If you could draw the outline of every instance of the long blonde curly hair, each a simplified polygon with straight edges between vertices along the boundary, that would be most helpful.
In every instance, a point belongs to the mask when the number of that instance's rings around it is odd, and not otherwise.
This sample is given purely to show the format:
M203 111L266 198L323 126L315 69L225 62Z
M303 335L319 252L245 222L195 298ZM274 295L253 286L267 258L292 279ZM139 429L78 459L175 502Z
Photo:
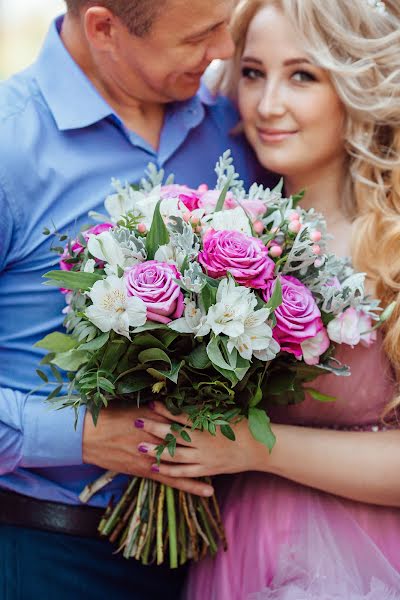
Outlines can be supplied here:
M396 307L384 330L384 349L393 366L398 381L400 381L400 0L385 0L385 11L379 11L366 0L240 0L232 19L232 32L236 46L235 57L223 67L219 88L235 100L240 70L240 61L244 48L248 28L254 16L264 5L273 4L280 8L290 21L313 61L328 72L334 86L346 109L345 141L348 158L348 176L343 197L343 209L354 222L352 257L354 265L367 274L384 306L396 301ZM394 415L394 409L400 406L400 394L389 403L386 413Z

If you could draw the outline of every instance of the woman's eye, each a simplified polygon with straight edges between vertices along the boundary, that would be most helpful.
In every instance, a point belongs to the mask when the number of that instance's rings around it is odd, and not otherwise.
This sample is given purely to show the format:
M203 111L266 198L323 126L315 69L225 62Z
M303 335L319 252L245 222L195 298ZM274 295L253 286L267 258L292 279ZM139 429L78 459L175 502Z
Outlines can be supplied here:
M263 72L257 69L252 68L248 67L243 67L241 71L241 73L242 77L247 79L254 80L264 76Z
M316 79L314 75L313 74L306 71L297 71L292 75L292 79L299 82L305 82L316 81Z

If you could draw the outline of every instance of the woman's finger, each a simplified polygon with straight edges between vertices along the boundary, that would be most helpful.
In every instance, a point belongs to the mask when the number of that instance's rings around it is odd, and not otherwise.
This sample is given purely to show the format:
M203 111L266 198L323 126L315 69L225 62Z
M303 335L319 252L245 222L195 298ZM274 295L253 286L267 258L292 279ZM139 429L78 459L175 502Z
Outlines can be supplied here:
M193 464L197 463L199 458L199 454L197 450L193 448L187 447L181 447L177 446L174 456L171 456L167 448L163 452L161 456L161 462L171 462L176 463ZM139 453L147 456L153 458L157 458L157 452L156 450L157 446L150 443L144 442L138 445L137 449Z
M204 466L197 464L183 464L163 463L159 465L155 463L151 465L150 469L152 473L157 473L164 476L168 477L177 478L195 478L202 477L215 474L211 473L205 472Z
M178 423L191 426L191 422L189 421L188 416L184 413L178 415L174 415L167 409L163 403L157 401L152 403L151 408L154 412L158 414L171 421L178 422Z
M163 423L146 418L141 419L137 419L134 424L136 428L144 430L144 431L153 435L163 441L167 435L172 433L177 439L177 444L184 446L191 446L192 444L181 437L180 434L171 430L171 423ZM191 436L191 431L189 435Z

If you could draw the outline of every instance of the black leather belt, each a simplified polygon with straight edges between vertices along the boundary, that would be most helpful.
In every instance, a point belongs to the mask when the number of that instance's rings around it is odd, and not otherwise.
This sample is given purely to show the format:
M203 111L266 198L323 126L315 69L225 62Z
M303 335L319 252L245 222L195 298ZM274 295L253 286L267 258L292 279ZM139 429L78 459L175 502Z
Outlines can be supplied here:
M104 509L85 506L68 505L56 502L40 500L0 489L0 524L30 528L51 532L84 537L98 537L97 528L104 513Z

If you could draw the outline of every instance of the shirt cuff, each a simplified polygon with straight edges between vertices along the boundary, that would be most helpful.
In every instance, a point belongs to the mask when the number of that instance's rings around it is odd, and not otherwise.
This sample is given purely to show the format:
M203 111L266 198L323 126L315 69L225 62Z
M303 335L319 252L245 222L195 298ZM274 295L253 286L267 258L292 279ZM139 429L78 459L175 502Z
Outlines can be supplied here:
M75 430L75 411L71 408L58 410L46 405L43 397L31 396L25 404L23 418L23 441L21 467L30 468L73 466L82 465L82 443L84 419L86 408L81 406L78 412L78 422Z

